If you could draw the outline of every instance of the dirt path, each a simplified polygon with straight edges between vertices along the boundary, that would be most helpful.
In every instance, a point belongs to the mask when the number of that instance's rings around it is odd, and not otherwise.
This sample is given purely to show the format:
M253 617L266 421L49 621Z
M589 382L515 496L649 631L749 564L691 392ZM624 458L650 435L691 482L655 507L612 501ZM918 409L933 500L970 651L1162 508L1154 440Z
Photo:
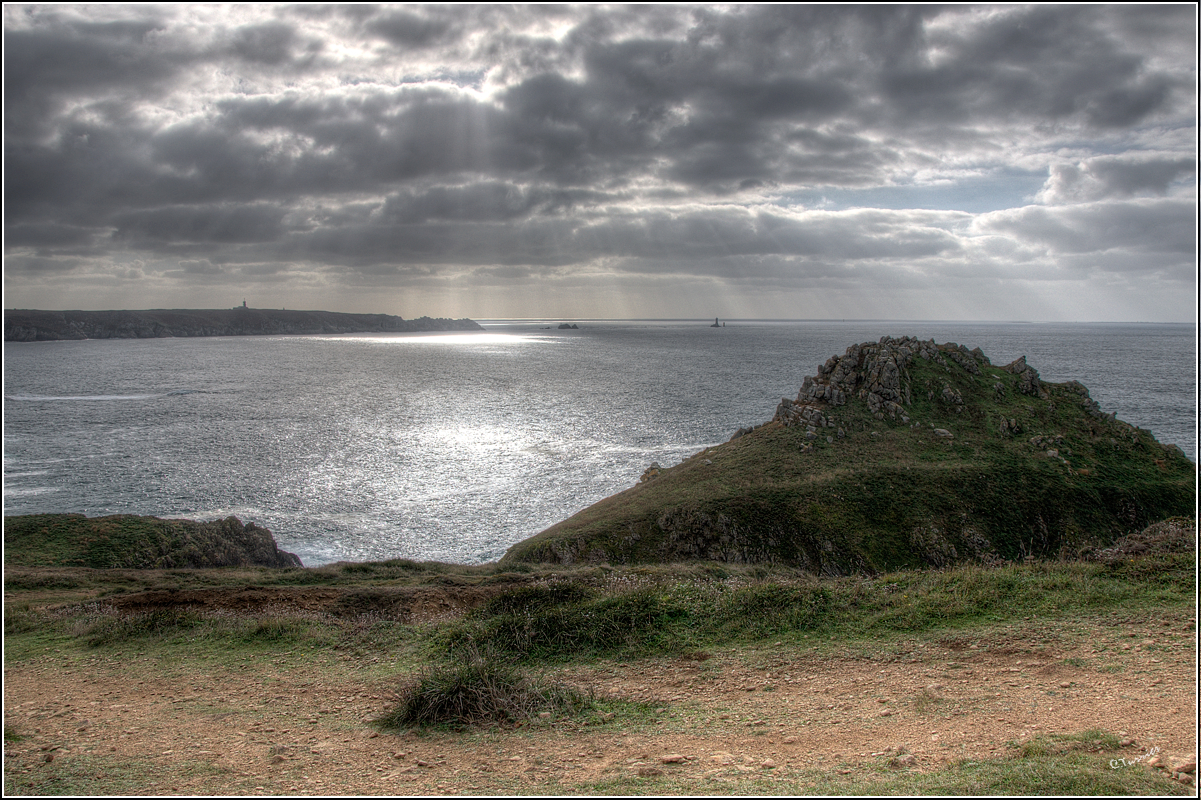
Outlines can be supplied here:
M563 669L554 676L602 695L652 702L659 711L635 722L589 726L549 720L517 730L460 734L378 734L366 723L391 706L399 676L364 678L352 669L332 670L281 655L209 672L200 667L92 654L5 667L5 726L28 738L6 744L5 776L23 782L52 769L74 774L74 780L135 794L414 794L603 791L605 781L669 779L672 792L699 794L723 791L722 784L756 781L752 793L771 793L771 784L815 768L848 773L902 752L904 769L933 770L956 760L1004 755L1010 742L1050 733L1075 733L1094 728L1133 739L1129 759L1157 750L1164 758L1196 754L1196 622L1181 613L1152 619L1100 617L1084 621L1030 621L1000 628L985 641L967 635L815 648L767 644L753 649L715 651L711 658L664 659Z

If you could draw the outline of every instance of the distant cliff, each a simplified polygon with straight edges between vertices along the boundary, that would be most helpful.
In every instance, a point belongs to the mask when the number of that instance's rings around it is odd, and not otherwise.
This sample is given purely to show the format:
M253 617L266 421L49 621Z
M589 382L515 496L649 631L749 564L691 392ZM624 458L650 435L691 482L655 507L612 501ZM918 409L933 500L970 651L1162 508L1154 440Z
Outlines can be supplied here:
M5 310L4 315L4 342L17 342L90 339L269 335L444 331L476 331L484 329L472 320L431 319L425 316L411 321L394 315L244 308L204 310L82 311Z

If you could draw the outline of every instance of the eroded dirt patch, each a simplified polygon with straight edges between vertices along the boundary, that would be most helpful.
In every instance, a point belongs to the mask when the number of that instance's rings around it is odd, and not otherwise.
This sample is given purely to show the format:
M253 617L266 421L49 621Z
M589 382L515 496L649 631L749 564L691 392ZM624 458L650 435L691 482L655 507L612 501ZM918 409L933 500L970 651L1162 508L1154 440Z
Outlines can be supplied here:
M333 588L325 587L244 587L186 590L153 590L117 597L104 602L123 612L131 612L170 609L218 610L247 614L277 613L282 614L302 612L326 614L336 617L353 617L368 613L375 619L391 619L410 624L460 616L510 586L495 585L486 587L452 587Z
M959 759L1000 756L1037 735L1100 729L1132 740L1127 753L1133 760L1155 749L1166 758L1196 753L1196 697L1195 622L1181 612L1152 618L1109 616L1084 620L1028 621L981 634L853 643L784 643L633 662L606 662L557 670L552 676L598 695L648 703L649 712L589 727L570 720L545 720L514 731L381 734L369 722L390 707L405 673L364 666L348 658L324 665L283 652L214 667L151 660L134 652L69 655L5 667L5 725L28 738L6 746L5 772L11 778L72 767L92 775L99 793L124 769L142 776L134 794L412 794L586 791L620 779L671 780L671 790L699 794L726 791L753 779L758 794L814 768L853 774L906 753L900 769L935 770Z

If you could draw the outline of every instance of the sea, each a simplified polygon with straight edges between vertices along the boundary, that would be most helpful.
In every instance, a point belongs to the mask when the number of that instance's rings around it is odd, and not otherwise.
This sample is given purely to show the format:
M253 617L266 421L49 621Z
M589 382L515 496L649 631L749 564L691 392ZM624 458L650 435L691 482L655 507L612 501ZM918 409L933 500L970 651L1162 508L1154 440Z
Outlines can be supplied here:
M573 320L579 329L561 331L558 320L486 320L480 333L231 337L7 343L4 348L3 493L4 515L75 511L91 516L122 513L201 519L236 517L271 529L280 548L298 554L306 565L399 558L473 564L497 560L513 544L634 483L653 461L665 467L728 439L737 428L769 421L781 397L795 398L804 377L852 344L905 335L980 348L999 366L1024 355L1044 380L1083 382L1102 409L1197 458L1197 333L1195 325L727 320L717 329L710 320Z

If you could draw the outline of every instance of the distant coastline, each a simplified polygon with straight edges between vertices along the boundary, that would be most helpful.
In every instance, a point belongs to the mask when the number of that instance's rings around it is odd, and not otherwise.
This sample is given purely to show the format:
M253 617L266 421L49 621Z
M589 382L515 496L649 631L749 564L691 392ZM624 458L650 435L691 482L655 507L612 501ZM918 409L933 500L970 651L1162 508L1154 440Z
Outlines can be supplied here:
M229 309L189 310L53 311L18 309L4 311L4 342L23 342L94 339L326 334L443 331L478 331L484 328L470 319L419 318L407 320L398 316L383 314L365 314L237 307Z

